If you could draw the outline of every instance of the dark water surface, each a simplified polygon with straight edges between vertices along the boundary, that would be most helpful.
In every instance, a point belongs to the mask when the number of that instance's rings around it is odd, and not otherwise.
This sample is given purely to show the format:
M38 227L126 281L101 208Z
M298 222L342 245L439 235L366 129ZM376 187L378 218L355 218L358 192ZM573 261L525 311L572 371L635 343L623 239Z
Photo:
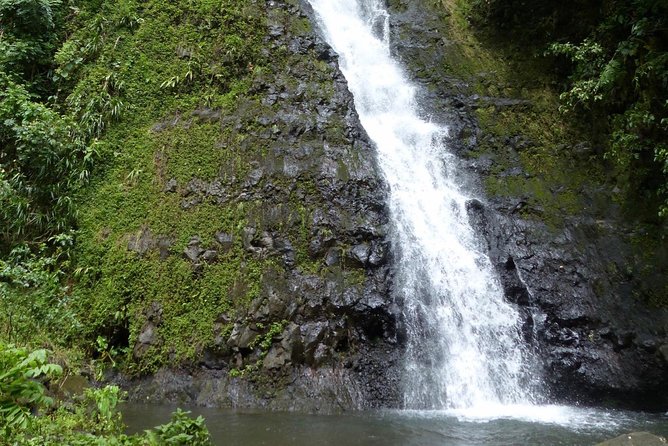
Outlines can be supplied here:
M368 412L324 416L293 413L245 412L217 409L192 408L193 414L204 416L216 446L309 446L313 445L334 446L463 446L486 445L502 446L511 445L591 445L630 431L647 431L664 436L668 435L668 416L572 408L560 406L545 406L534 408L519 407L511 418L497 414L457 413L438 411L390 411ZM128 404L123 409L124 419L133 433L167 422L174 407Z

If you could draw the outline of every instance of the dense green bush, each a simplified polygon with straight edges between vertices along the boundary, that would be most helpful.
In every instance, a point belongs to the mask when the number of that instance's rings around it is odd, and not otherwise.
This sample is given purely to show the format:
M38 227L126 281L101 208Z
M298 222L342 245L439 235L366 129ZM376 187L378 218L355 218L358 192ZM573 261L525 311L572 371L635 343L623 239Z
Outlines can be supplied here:
M645 195L664 216L668 211L668 3L661 0L615 0L574 2L501 0L473 0L472 18L477 25L499 36L508 35L526 51L553 56L554 67L563 79L563 110L575 113L579 122L583 123L593 140L600 142L604 147L605 156L616 163L617 176L628 189Z
M42 349L30 351L0 342L0 446L59 446L63 445L80 446L211 446L210 437L202 417L190 418L189 413L181 410L174 412L170 422L138 435L126 435L118 407L124 396L117 386L109 386L99 389L86 389L83 395L72 402L55 401L48 395L42 380L55 378L62 373L61 367L48 362L48 351Z
M69 228L74 214L71 194L80 183L88 177L88 168L93 152L72 138L75 131L70 121L34 99L24 86L13 81L6 75L0 74L0 144L3 148L0 154L0 236L0 251L6 251L21 240L42 241Z
M52 247L42 244L32 249L26 245L18 245L7 255L0 258L0 334L0 339L6 339L12 342L27 342L51 345L51 346L64 345L70 334L78 332L78 324L73 312L68 305L68 288L63 283L63 269L68 267L69 261L67 255L73 242L72 234L63 234L56 237L51 241Z
M30 352L12 345L0 343L0 434L5 438L11 437L16 433L29 429L32 421L32 411L53 404L53 400L47 396L43 385L35 379L43 377L54 377L62 373L61 367L47 362L47 351L42 349Z
M550 46L551 53L565 56L573 65L568 88L562 95L565 109L588 114L595 119L606 123L610 139L606 156L615 161L629 178L642 189L656 193L661 214L668 213L668 192L666 188L668 180L668 3L652 0L636 0L628 2L612 2L605 17L591 32L588 38L579 43L555 43Z
M66 9L60 0L0 0L0 58L0 73L8 74L28 86L31 91L45 97L53 91L50 81L50 72L53 67L53 55L61 38L61 25L63 13Z

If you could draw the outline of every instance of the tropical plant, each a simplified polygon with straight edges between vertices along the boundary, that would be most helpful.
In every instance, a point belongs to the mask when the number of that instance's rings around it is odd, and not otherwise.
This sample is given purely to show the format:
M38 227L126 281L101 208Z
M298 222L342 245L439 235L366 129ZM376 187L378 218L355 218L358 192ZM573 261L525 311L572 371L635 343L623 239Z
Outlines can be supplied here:
M211 445L210 435L204 423L203 417L199 416L193 419L189 416L191 412L183 411L178 409L172 415L170 422L146 432L147 437L151 445L180 446L207 446Z
M32 84L39 83L37 90L47 90L48 86L44 74L49 71L52 64L52 55L57 45L58 37L55 31L60 14L61 0L0 0L0 56L0 72L11 74Z
M178 410L172 414L171 422L146 431L142 434L128 435L123 433L125 429L118 407L125 394L116 386L106 386L98 389L92 388L86 389L83 395L65 404L58 402L48 414L25 414L26 422L6 431L0 440L1 446L59 446L63 445L78 446L211 446L210 436L202 417L191 418L188 412Z
M0 73L0 144L3 148L0 154L0 225L2 229L0 236L0 252L22 239L43 240L70 227L74 214L71 193L83 181L87 180L94 151L81 144L76 143L72 136L75 131L69 121L41 103L35 101L26 88Z
M578 44L566 43L555 43L549 48L553 54L565 56L572 64L569 88L561 95L566 111L587 112L596 120L607 123L610 137L606 156L613 161L644 190L653 192L659 200L659 212L664 215L668 212L668 3L653 0L635 0L627 2L611 2L607 14L586 40Z
M56 377L62 373L62 369L59 365L48 363L48 350L41 349L30 352L25 349L6 344L0 342L0 432L5 436L10 436L14 431L28 428L31 420L33 411L53 404L53 400L46 395L45 387L38 379Z

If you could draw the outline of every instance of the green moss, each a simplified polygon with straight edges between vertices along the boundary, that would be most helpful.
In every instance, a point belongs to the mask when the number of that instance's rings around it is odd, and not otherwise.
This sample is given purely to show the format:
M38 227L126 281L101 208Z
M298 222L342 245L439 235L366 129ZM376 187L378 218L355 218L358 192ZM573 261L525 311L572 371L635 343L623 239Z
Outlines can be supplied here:
M84 103L108 73L114 70L122 86L116 93L124 103L121 118L110 123L96 145L99 152L98 169L90 186L80 193L79 239L75 259L80 275L74 285L71 302L84 326L76 334L84 345L99 336L134 347L152 315L154 341L136 358L126 358L126 369L139 373L150 372L163 365L193 361L204 349L215 348L214 338L230 331L231 323L215 322L243 317L250 302L259 296L267 274L284 274L280 256L244 249L244 228L281 234L293 245L297 271L308 274L325 274L321 260L312 258L307 249L312 236L311 220L321 194L310 171L296 179L274 174L276 167L269 141L256 136L267 130L256 122L259 116L273 116L276 107L262 105L250 86L274 81L296 89L298 81L291 76L275 78L285 65L322 81L322 89L303 92L311 98L333 90L330 68L326 63L289 55L286 49L275 50L270 62L262 57L265 7L252 0L238 2L201 0L177 5L152 1L141 4L126 0L136 6L142 22L131 30L110 26L104 30L101 46L78 72L71 93ZM233 245L228 251L219 250L217 260L193 265L183 253L192 237L198 236L204 249L220 247L213 236L219 231L233 236ZM269 203L247 194L245 180L258 168L264 173L252 190L274 187L276 203ZM309 33L311 26L307 19L288 17L286 12L273 10L289 25L291 34ZM343 141L344 119L333 119L324 135L331 145ZM346 281L359 285L364 281L363 270L344 273ZM72 39L90 39L91 29L84 26ZM90 16L110 16L113 24L115 11L81 12ZM145 245L134 252L128 249L140 239ZM343 180L349 175L345 166L340 166L339 175ZM209 195L210 186L219 191ZM154 308L161 309L157 320ZM176 186L165 187L174 179ZM276 132L286 131L277 125Z
M466 81L472 91L480 96L479 103L475 111L481 131L477 136L478 146L470 153L471 157L491 156L493 160L491 175L484 181L488 194L525 200L527 204L521 214L528 218L539 218L555 229L562 225L564 217L577 212L585 206L578 195L584 183L604 179L605 170L601 163L574 153L572 147L586 138L560 114L558 94L552 88L553 82L542 60L531 54L483 40L469 25L470 2L466 0L444 0L435 9L444 14L444 29L449 45L445 53L442 71ZM511 99L515 102L503 102L496 98Z
M102 334L112 336L128 328L130 346L136 341L146 321L147 310L156 303L163 310L156 331L156 342L131 369L147 372L168 361L176 363L190 359L213 342L216 318L221 314L237 311L259 295L262 273L274 263L247 253L240 244L249 213L248 206L235 199L239 191L228 190L230 199L221 204L206 196L185 206L183 192L192 179L209 182L220 177L222 170L233 171L238 179L250 171L250 162L263 154L264 148L247 144L245 134L214 119L192 115L197 109L216 110L225 118L235 114L242 101L254 103L249 90L253 73L262 71L263 59L259 56L265 31L263 7L251 0L239 2L202 0L179 4L152 1L140 3L127 0L122 3L133 8L139 20L131 29L120 25L124 8L115 9L104 3L101 10L81 10L81 25L69 40L71 48L83 48L71 42L86 42L96 38L96 50L84 54L86 62L72 74L72 86L69 103L87 103L111 71L122 87L113 92L123 103L121 118L109 126L97 145L100 157L92 185L81 193L76 265L82 273L73 289L72 302L82 322L82 342ZM233 235L235 242L231 250L220 254L216 262L195 267L181 254L193 235L201 238L203 247L213 246L218 230ZM169 255L161 259L155 247L142 255L128 251L128 242L147 231L153 239L170 240ZM165 183L174 178L178 184L176 193L164 193ZM93 27L88 23L102 24L102 29Z

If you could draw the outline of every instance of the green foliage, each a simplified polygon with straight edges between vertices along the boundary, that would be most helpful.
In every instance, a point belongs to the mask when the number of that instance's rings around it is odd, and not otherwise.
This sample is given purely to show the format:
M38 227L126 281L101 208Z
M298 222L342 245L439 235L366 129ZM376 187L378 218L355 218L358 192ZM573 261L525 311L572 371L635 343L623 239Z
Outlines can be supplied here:
M71 193L79 183L87 178L93 151L73 142L71 135L74 130L70 122L39 102L33 101L32 95L21 85L0 74L0 143L4 149L0 153L0 225L3 229L0 235L0 252L23 238L38 240L62 231L70 227L74 213Z
M275 337L281 334L285 327L288 321L284 320L279 322L272 322L269 327L267 331L264 335L256 337L253 341L249 346L252 349L259 345L262 357L265 355L273 343ZM264 328L263 326L258 328Z
M589 133L589 138L602 146L606 158L614 163L616 180L628 194L627 201L636 209L639 199L664 215L668 213L668 144L668 12L668 2L657 0L554 1L526 2L519 0L471 0L473 22L493 35L495 39L510 39L522 46L522 50L548 57L560 79L565 81L561 96L562 110L573 114L573 120Z
M74 314L68 306L67 287L62 284L63 276L62 268L66 268L69 262L68 254L74 241L72 233L65 233L51 238L49 245L43 243L32 249L25 244L16 246L6 257L0 259L0 325L0 339L7 339L14 342L48 343L61 345L65 343L68 333L75 331L79 326Z
M36 379L41 378L52 378L61 374L62 370L60 366L48 363L47 358L48 353L45 349L36 350L31 352L11 345L0 343L0 433L5 437L12 435L15 431L28 428L31 420L31 412L36 409L40 409L52 404L53 400L47 396L43 384Z
M556 43L551 46L552 53L567 57L573 64L569 89L561 95L567 110L590 114L594 119L609 123L609 149L606 155L620 166L621 171L643 190L655 193L660 203L659 207L661 215L668 213L668 156L668 4L653 0L635 0L630 2L613 2L602 20L580 44Z
M118 407L124 396L117 386L108 386L98 389L88 389L78 400L66 403L60 402L49 412L34 414L28 409L55 405L53 400L45 396L45 387L34 378L55 376L61 372L60 367L46 362L47 351L39 350L29 353L24 350L0 344L0 365L11 369L0 377L0 432L4 435L0 439L0 445L47 446L211 446L210 437L202 417L191 418L188 412L177 409L170 422L140 434L128 436L124 434L125 428Z
M210 436L204 424L204 419L200 416L194 419L190 417L188 412L178 409L172 415L171 421L165 425L159 426L150 431L146 431L146 435L150 444L169 446L206 446L211 445Z
M57 44L58 38L56 30L60 14L61 0L0 0L0 7L0 69L0 73L10 74L23 78L30 83L40 82L42 89L46 89L44 76L52 63L51 56Z
M544 0L528 2L523 0L469 0L465 3L470 4L470 11L467 17L480 29L484 29L491 33L496 40L506 41L512 45L517 45L518 50L529 51L533 49L540 48L565 32L577 40L586 37L586 29L598 20L601 8L601 2L596 0Z
M249 208L235 201L220 204L208 199L189 207L182 206L182 191L193 178L212 182L224 167L235 177L243 177L251 168L250 163L263 148L242 146L246 129L238 131L192 117L192 111L207 106L224 116L234 114L237 106L250 104L248 92L255 69L263 64L261 50L264 31L264 10L256 1L200 0L176 4L168 2L123 0L119 2L84 3L74 20L74 30L57 54L56 76L63 88L57 103L70 114L79 132L94 140L100 155L92 172L93 181L79 194L78 242L73 256L75 276L68 303L80 324L69 331L69 337L87 345L98 366L122 366L134 373L150 372L170 359L171 363L193 359L202 349L211 346L216 335L214 323L220 314L245 306L259 293L261 275L270 261L255 258L244 251L241 239ZM181 254L192 236L202 237L204 247L215 246L214 235L219 230L234 236L234 246L227 252L220 252L218 261L195 268ZM154 344L135 357L127 346L135 344L146 322L145 312L156 303L162 310L160 321L154 328ZM127 250L129 243L147 230L153 239L170 240L167 258L154 246L141 254ZM180 188L176 193L164 193L164 184L173 177ZM114 112L114 103L120 104L119 113ZM101 338L106 345L95 344Z

